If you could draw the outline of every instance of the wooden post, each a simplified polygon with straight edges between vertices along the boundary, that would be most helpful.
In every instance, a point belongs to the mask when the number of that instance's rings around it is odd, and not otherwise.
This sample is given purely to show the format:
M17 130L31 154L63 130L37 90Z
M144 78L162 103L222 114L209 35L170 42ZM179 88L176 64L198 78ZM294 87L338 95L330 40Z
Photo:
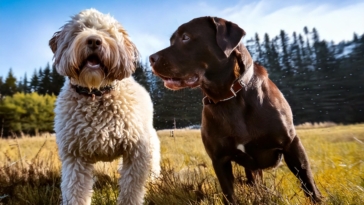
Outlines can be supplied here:
M174 135L176 128L176 121L174 117L174 121L173 125L174 123L174 128L172 132L172 136L173 136L175 142L175 136Z

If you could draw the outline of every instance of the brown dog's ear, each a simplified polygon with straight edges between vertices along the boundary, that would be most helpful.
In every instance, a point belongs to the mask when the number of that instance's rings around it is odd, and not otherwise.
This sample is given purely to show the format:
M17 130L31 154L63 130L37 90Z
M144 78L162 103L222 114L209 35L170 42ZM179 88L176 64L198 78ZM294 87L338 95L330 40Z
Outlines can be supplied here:
M211 19L213 20L213 21L216 26L217 31L216 34L216 38L218 46L223 50L227 58L228 57L229 57L233 50L238 46L241 39L245 34L245 31L242 29L236 24L225 20L220 18L215 17Z
M60 31L56 32L55 32L53 36L49 41L49 45L53 53L55 53L55 52L57 49L57 43L60 33Z

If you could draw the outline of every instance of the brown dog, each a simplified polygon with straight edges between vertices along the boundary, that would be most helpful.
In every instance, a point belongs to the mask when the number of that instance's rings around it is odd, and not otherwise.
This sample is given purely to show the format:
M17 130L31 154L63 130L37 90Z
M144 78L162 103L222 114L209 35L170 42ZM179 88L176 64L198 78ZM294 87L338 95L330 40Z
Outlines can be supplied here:
M248 183L254 183L257 175L262 177L262 169L277 166L283 156L290 170L300 179L305 195L310 197L315 202L321 201L321 195L316 186L311 171L307 156L293 125L292 113L289 105L282 94L276 86L268 77L267 70L253 61L248 51L240 41L245 34L244 30L234 23L219 18L201 17L192 20L180 26L170 39L171 46L150 56L150 61L154 73L164 80L164 85L168 88L175 90L187 87L200 87L205 95L204 101L201 133L205 148L212 161L214 169L225 197L225 204L237 204L234 194L233 182L234 180L231 162L233 161L245 167Z

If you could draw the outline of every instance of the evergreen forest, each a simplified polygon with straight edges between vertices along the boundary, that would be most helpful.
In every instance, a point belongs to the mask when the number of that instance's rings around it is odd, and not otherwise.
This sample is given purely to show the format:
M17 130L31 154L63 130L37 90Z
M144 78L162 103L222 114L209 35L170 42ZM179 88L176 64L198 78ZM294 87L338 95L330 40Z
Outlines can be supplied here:
M364 122L364 34L360 35L353 33L353 40L338 43L330 42L320 38L317 30L304 27L301 33L297 32L289 34L282 30L277 36L271 37L267 34L261 36L255 33L255 37L244 41L254 60L264 66L268 71L270 79L278 86L292 107L295 125L307 122L332 122L346 124ZM24 133L34 135L44 132L53 132L54 103L64 82L64 77L57 74L56 69L48 63L44 68L35 69L31 76L25 75L17 80L12 68L1 68L9 70L7 76L0 76L0 138ZM148 60L137 62L137 70L132 76L150 92L154 105L154 126L158 129L165 129L191 127L199 126L201 120L202 102L202 93L200 89L185 89L177 91L171 91L165 88L162 81L151 73Z

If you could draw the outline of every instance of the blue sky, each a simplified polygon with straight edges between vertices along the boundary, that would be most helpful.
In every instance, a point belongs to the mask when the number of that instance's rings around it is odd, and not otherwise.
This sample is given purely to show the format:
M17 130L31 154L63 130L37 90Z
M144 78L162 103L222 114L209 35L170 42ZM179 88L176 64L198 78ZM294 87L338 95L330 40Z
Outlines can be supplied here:
M6 76L10 67L19 80L26 72L29 79L33 72L40 67L44 68L47 63L52 63L52 53L48 46L48 42L52 35L74 15L87 8L95 8L101 12L110 14L122 24L129 34L141 53L143 62L151 54L169 45L169 37L179 25L199 16L217 16L235 22L247 32L246 40L252 37L258 32L262 37L264 33L268 33L271 37L278 35L282 28L291 35L293 31L302 32L304 26L308 26L310 30L315 26L323 40L332 40L336 43L342 40L352 40L354 32L360 35L364 34L364 2L360 0L324 0L320 1L304 0L292 0L288 1L276 0L263 0L259 1L237 0L191 0L177 1L173 0L153 1L142 0L128 1L115 0L111 1L81 0L44 1L40 0L0 0L0 76Z

